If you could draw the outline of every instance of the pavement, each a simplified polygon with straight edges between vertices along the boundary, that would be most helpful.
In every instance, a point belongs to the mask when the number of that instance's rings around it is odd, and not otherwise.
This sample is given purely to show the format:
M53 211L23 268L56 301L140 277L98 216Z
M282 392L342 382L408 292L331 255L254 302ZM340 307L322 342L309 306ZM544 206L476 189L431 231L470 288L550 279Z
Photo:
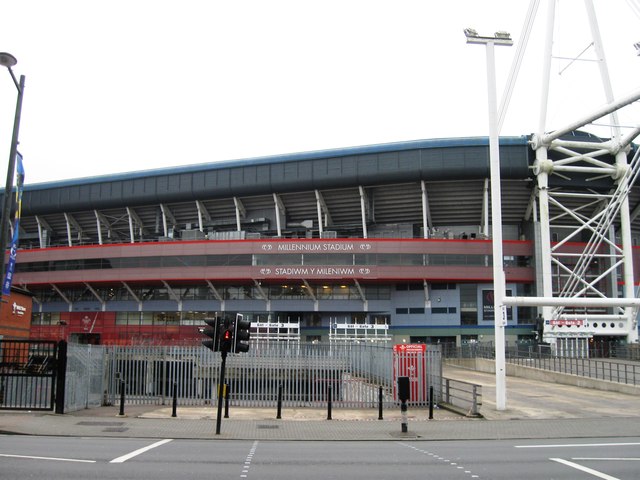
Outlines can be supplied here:
M0 433L13 434L69 436L236 440L282 440L347 441L407 439L416 440L519 439L583 438L592 437L640 437L640 404L638 396L511 377L507 378L507 409L497 411L495 401L495 375L447 366L444 371L444 377L482 385L481 418L472 418L440 408L434 410L431 420L427 408L409 408L407 415L407 432L402 432L402 417L399 408L385 410L381 421L377 408L356 410L332 408L330 421L326 409L304 408L282 408L281 419L276 419L276 409L230 407L229 418L222 418L220 434L216 434L216 407L177 407L177 417L172 417L171 406L145 405L126 405L124 416L120 416L118 407L104 407L82 410L59 415L49 412L0 411Z

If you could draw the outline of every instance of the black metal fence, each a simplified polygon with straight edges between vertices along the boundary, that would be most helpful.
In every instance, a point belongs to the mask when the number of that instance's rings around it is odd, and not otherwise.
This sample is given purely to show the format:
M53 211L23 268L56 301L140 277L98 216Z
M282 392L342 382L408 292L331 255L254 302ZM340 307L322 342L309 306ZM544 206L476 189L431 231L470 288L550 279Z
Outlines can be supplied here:
M59 359L66 345L51 341L25 340L0 340L0 409L25 410L55 410L56 391L60 388L56 381L59 377L59 369L61 365Z

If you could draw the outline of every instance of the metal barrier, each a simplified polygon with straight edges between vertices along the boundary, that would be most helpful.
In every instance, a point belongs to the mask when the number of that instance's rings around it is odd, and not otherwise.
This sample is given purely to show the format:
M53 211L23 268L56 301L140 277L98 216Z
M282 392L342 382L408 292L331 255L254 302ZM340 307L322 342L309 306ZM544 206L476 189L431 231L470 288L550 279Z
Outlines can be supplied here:
M105 347L97 345L89 345L67 344L67 357L64 406L64 411L68 412L88 408L101 406L105 389L104 381Z
M394 406L395 382L393 365L398 355L388 346L353 344L298 344L271 342L253 343L247 354L230 355L227 359L226 381L229 385L231 404L256 407L275 407L278 402L278 392L282 387L282 404L291 407L318 407L326 405L330 388L333 406L339 408L374 408L378 406L379 387L383 388L385 406ZM114 346L105 348L106 378L106 404L119 404L120 383L124 381L127 404L171 404L175 384L180 405L213 405L217 400L217 389L221 356L202 347L130 347ZM420 391L434 385L436 400L441 396L440 383L431 381L441 376L441 359L439 346L425 348L426 371L412 380Z
M640 385L640 362L621 358L601 359L581 357L563 357L550 354L547 344L536 347L522 348L506 348L505 362L523 366L566 374L570 374L598 380L604 380L629 385ZM470 345L463 347L447 347L443 353L444 357L448 359L467 359L478 358L495 359L493 346L479 345ZM617 355L631 355L636 349L618 349Z
M23 340L0 340L0 409L25 410L53 410L55 406L56 381L58 362L58 343L51 341Z
M482 403L482 386L466 382L446 378L442 378L443 389L441 403L468 416L480 416L479 409Z
M511 356L507 358L507 362L523 366L529 367L567 374L571 374L593 379L603 380L630 385L640 385L640 364L627 361L603 360L597 360L586 358L573 358L535 355L530 357L521 357Z

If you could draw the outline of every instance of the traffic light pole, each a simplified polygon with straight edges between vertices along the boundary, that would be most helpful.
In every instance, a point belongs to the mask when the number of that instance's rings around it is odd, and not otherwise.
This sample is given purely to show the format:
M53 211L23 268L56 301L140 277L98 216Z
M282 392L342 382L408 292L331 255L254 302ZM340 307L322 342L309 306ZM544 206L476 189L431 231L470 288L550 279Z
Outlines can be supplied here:
M222 360L221 364L218 388L218 403L217 410L216 431L216 435L220 434L222 414L223 400L224 395L222 390L224 389L225 383L225 375L227 352L222 350L221 355Z

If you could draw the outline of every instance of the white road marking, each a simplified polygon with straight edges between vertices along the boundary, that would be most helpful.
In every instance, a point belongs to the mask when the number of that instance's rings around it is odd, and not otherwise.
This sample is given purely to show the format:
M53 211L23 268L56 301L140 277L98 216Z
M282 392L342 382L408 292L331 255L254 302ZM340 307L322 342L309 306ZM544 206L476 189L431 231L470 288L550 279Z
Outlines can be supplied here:
M132 458L148 451L152 449L161 446L173 440L171 439L165 439L152 444L146 447L141 448L130 453L114 459L109 462L111 463L122 463Z
M243 469L240 475L241 478L247 478L249 473L250 465L256 450L259 442L256 440L253 444L251 449L245 460L244 464Z
M599 461L640 461L640 458L635 458L613 457L572 457L572 460L576 460Z
M553 448L576 447L592 447L615 446L631 446L640 445L640 442L635 442L633 443L604 443L582 444L567 444L545 445L528 445L514 446L514 448Z
M93 460L87 460L64 458L52 457L32 456L22 455L4 454L0 454L0 457L16 458L29 459L43 460L56 461L73 462L84 463L97 463Z
M595 476L604 480L621 480L616 477L611 476L603 473L563 459L559 458L550 458L551 461L554 461Z

